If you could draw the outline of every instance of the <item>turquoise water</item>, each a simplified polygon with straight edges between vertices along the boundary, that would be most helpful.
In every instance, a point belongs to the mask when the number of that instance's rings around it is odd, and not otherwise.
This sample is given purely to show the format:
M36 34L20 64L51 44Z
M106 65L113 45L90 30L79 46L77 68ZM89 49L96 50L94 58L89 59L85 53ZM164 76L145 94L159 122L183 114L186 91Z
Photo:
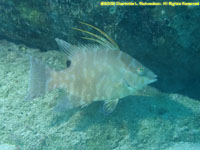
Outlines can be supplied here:
M97 1L85 1L81 2L75 1L31 1L27 2L23 1L18 2L1 0L0 5L0 23L0 150L184 150L200 150L200 112L199 77L200 73L199 66L200 62L199 43L199 11L198 7L175 7L149 6L139 7L134 6L128 7L101 7ZM96 26L104 31L114 39L118 44L121 50L135 58L159 76L157 81L136 92L134 96L129 96L119 100L118 104L112 113L106 115L102 112L103 102L94 102L83 108L77 108L66 111L58 111L56 106L58 105L60 96L64 93L62 89L55 89L43 96L39 96L33 100L29 101L24 100L28 93L30 74L30 56L37 58L55 70L62 70L72 64L67 63L65 53L59 51L54 38L61 38L73 44L88 43L93 44L93 41L86 41L80 38L87 35L70 29L73 27L87 29L79 23L80 20Z

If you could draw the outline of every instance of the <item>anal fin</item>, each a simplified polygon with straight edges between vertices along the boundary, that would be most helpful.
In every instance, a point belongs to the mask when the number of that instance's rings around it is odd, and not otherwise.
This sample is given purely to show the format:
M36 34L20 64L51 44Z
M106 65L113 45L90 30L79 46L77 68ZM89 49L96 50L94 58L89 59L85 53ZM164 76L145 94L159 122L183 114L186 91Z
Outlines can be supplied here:
M81 106L80 103L80 98L72 95L69 95L65 93L62 94L64 95L60 95L59 99L58 97L58 102L54 109L55 111L59 112L63 112L76 108Z
M59 101L55 107L54 110L57 112L63 112L73 109L74 107L72 103L69 98L70 97L64 96L62 96L59 100Z
M105 114L109 114L113 112L116 107L118 103L119 99L114 99L112 100L107 100L104 102L103 109L103 113Z

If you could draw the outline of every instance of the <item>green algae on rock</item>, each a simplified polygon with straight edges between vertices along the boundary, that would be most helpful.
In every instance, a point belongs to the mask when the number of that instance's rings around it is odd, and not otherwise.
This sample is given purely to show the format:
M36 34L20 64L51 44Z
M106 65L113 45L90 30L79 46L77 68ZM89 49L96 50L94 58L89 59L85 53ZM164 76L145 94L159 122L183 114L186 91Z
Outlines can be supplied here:
M112 114L106 117L97 111L102 105L102 103L94 103L86 108L76 110L72 112L55 112L54 108L56 105L56 99L59 95L61 91L57 90L52 91L42 98L37 98L33 101L27 103L23 100L27 93L29 73L29 58L26 54L30 54L41 59L59 70L61 67L66 67L64 61L66 56L62 53L54 50L43 53L36 49L32 49L27 47L27 51L22 55L18 45L4 41L0 41L0 69L0 132L0 144L5 144L14 145L21 150L34 149L41 149L45 150L54 149L66 150L64 149L80 150L84 149L89 150L95 149L100 150L104 149L121 150L132 149L130 150L159 149L166 149L170 147L177 147L178 143L190 143L186 146L197 146L200 140L200 123L200 105L199 101L190 98L179 94L171 94L163 93L153 87L148 87L144 90L139 92L137 96L129 97L125 100L121 101L120 104Z

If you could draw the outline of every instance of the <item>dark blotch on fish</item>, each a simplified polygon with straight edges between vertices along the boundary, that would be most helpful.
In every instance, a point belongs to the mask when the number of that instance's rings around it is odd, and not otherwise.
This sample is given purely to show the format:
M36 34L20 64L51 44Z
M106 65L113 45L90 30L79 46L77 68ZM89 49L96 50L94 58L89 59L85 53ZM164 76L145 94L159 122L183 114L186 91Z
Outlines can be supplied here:
M66 67L69 68L71 64L71 62L72 61L68 60L66 62Z

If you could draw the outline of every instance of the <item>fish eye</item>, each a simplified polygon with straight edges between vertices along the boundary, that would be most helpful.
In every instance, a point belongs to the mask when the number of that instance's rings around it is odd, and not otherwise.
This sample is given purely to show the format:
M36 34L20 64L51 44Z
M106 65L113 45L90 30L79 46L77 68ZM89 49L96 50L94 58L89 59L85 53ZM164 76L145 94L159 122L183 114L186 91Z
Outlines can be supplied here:
M72 61L68 60L66 62L66 67L69 68L71 64L71 62Z
M137 72L139 75L143 75L144 73L144 68L140 67L142 68L137 68Z

